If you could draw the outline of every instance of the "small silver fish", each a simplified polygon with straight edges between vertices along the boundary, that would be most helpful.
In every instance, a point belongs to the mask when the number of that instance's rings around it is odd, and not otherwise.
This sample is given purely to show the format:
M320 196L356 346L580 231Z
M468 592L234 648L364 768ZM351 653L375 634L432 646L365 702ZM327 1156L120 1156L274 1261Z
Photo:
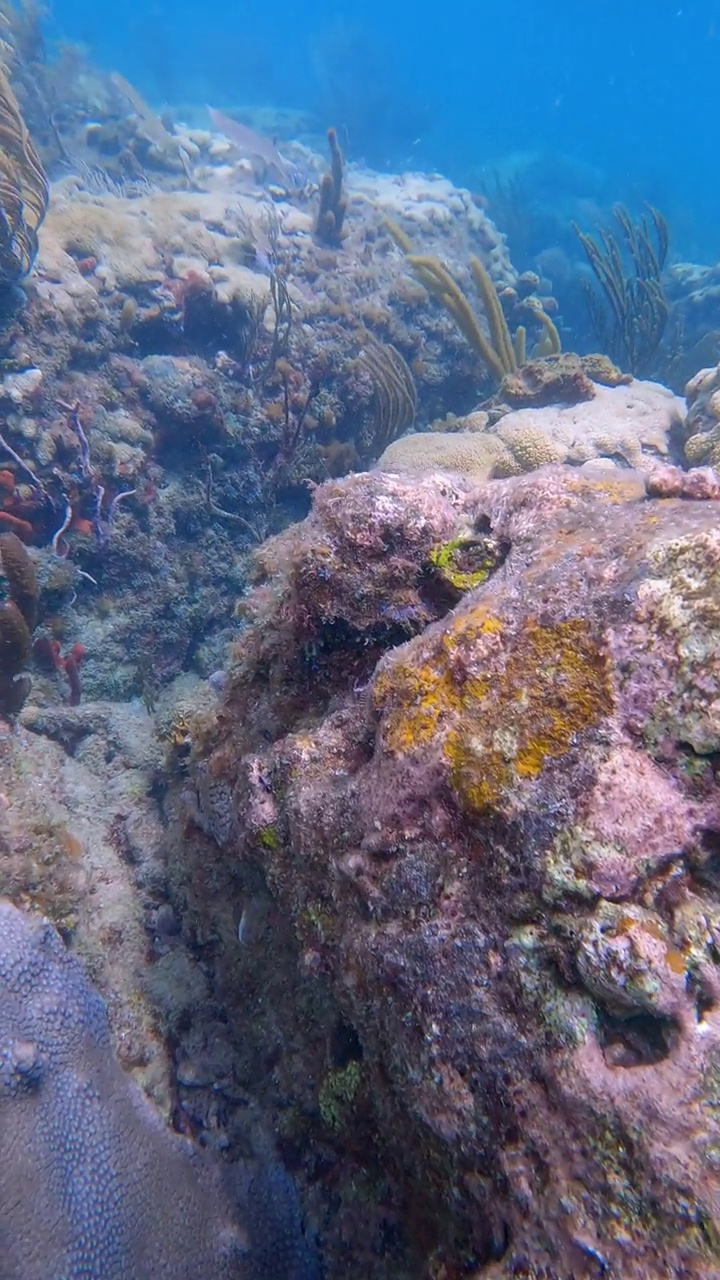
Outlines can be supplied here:
M264 161L267 167L275 169L286 183L292 182L292 168L283 158L270 138L258 133L246 125L207 105L206 109L214 127L236 146L244 156L258 158Z

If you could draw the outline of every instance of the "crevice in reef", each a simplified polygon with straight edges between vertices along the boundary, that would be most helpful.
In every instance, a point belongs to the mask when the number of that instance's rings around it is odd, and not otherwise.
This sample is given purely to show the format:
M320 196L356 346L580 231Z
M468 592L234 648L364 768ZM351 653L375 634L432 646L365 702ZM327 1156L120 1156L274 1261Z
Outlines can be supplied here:
M709 827L702 827L696 834L696 840L688 855L688 864L692 873L700 885L711 891L715 895L720 895L720 830Z
M602 1009L598 1016L598 1026L599 1038L605 1060L609 1066L627 1068L654 1065L668 1058L680 1037L680 1029L675 1019L647 1013L636 1014L628 1017L620 1017Z

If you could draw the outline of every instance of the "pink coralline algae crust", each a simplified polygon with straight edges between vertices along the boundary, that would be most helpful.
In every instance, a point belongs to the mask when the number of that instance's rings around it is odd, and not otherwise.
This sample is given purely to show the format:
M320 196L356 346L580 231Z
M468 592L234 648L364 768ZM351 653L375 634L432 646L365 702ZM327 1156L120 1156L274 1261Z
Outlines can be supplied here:
M235 675L228 700L236 718L256 725L264 741L268 722L279 728L296 725L304 706L317 711L337 692L364 686L383 652L420 632L443 612L427 574L433 549L446 543L460 527L469 529L473 490L463 480L420 480L412 484L388 476L380 487L375 477L362 473L346 482L329 482L315 491L313 511L306 521L267 541L256 554L255 589L238 610L252 621L234 655ZM258 686L253 676L262 667L268 678Z
M265 546L262 583L251 598L228 697L201 739L202 767L224 781L232 813L226 851L261 868L281 913L295 927L304 966L333 998L363 1051L329 1104L327 1064L305 1063L316 1082L318 1113L357 1149L378 1154L401 1190L407 1235L423 1242L417 1274L450 1280L465 1274L566 1280L614 1275L630 1280L720 1277L720 804L715 770L720 751L720 539L714 502L648 498L643 475L550 469L526 477L457 490L447 478L357 477L319 489L309 521ZM481 529L509 548L504 562L451 610L423 594L432 548ZM380 629L385 607L411 609L414 630L404 644Z
M695 467L685 471L679 467L658 463L649 474L647 480L647 492L650 497L680 497L697 500L716 499L720 498L720 482L714 467Z

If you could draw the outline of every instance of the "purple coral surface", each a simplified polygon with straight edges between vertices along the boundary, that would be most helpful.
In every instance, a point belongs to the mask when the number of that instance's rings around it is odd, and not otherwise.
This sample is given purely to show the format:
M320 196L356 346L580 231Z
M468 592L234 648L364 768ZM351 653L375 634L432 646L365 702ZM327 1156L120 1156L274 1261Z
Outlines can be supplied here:
M437 476L418 482L375 474L330 484L318 493L312 515L261 553L264 573L247 607L251 622L238 641L227 697L208 726L202 754L204 819L231 858L259 867L297 938L303 972L326 992L328 1044L334 1016L354 1031L352 1054L318 1066L296 1042L288 1071L313 1084L327 1139L373 1165L378 1153L404 1207L399 1214L420 1275L533 1276L621 1275L625 1278L720 1275L713 1224L720 1220L720 1177L716 1164L720 997L717 851L720 809L715 773L720 689L720 550L713 502L649 501L642 476L549 469L526 478L476 487ZM433 574L442 546L465 536L490 536L510 549L504 561L451 609ZM404 644L382 630L380 619L400 604L415 620Z

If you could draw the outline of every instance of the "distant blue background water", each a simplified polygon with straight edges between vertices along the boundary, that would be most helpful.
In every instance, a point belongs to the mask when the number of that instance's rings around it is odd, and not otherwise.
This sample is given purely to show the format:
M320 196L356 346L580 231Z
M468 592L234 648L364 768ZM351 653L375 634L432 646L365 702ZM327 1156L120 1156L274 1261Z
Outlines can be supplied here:
M367 0L344 11L319 0L185 0L97 4L97 0L55 0L53 31L86 43L106 68L120 70L154 102L207 101L226 109L246 103L268 103L310 110L321 123L336 123L343 133L349 155L381 167L431 167L472 185L497 166L513 165L509 158L537 151L570 157L579 165L571 181L606 199L653 200L671 219L675 251L707 261L720 259L720 6L707 0L478 0Z

